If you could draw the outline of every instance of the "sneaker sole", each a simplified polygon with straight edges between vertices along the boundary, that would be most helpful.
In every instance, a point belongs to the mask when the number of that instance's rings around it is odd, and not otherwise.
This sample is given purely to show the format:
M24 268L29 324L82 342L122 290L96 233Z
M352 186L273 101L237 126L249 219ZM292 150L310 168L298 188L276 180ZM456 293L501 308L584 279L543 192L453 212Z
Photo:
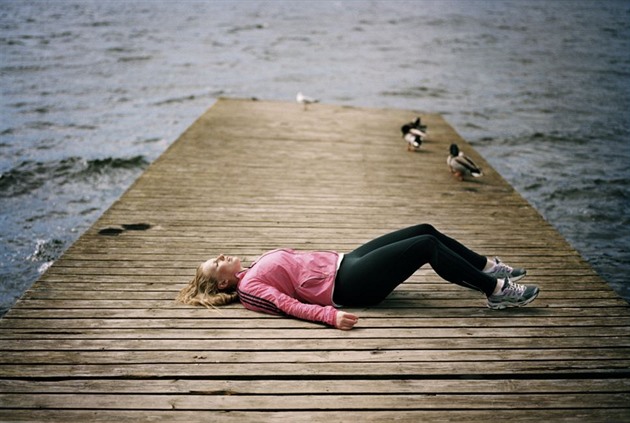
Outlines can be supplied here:
M487 307L494 310L500 310L508 308L513 308L526 306L527 305L536 299L540 292L540 290L537 290L533 296L526 300L522 302L514 303L502 303L494 305L487 303Z

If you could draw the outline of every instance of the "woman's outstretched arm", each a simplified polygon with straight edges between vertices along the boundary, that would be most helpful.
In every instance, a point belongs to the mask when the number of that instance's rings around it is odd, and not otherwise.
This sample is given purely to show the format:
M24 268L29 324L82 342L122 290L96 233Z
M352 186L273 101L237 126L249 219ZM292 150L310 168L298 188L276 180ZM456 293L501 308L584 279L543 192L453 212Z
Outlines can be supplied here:
M239 287L238 292L240 301L247 309L273 314L283 314L295 317L299 319L317 322L322 322L337 328L338 316L341 312L334 307L303 303L296 299L279 291L278 289L258 280L249 280L246 289ZM344 327L348 326L348 322L344 321Z

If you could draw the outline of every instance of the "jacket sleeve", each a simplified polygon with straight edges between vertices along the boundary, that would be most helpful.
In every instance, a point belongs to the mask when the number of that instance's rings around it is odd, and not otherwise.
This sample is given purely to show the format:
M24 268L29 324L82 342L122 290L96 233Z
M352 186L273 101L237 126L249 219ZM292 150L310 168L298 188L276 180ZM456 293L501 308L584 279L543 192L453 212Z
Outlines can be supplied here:
M248 309L272 314L284 314L295 317L299 319L317 322L322 322L335 327L337 311L334 307L303 303L292 297L281 292L277 289L264 283L254 280L249 280L246 288L238 290L239 298L242 304Z

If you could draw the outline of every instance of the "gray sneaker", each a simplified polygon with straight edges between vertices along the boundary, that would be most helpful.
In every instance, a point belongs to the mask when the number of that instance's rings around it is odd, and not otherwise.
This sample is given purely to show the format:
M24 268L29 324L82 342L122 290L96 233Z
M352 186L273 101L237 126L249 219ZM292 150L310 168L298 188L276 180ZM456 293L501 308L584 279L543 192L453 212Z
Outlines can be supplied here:
M522 268L513 268L505 264L497 257L494 258L495 267L493 271L485 273L497 279L502 279L509 278L512 282L516 282L526 276L526 269Z
M503 309L509 307L519 307L527 305L537 297L539 293L539 288L534 285L527 285L517 284L506 278L502 289L499 293L491 295L487 299L487 304L490 309Z

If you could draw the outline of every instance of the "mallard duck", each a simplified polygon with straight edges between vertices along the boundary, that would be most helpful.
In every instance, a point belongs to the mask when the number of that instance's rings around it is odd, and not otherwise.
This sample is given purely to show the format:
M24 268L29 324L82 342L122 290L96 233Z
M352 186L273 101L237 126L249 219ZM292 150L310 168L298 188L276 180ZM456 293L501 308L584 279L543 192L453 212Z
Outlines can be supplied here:
M426 134L427 132L427 125L423 125L421 122L421 118L417 116L416 120L411 123L412 126Z
M296 101L304 106L304 110L306 110L308 105L311 104L319 102L317 99L303 95L302 92L298 92L296 96Z
M407 143L407 147L409 151L418 151L420 148L426 134L409 123L402 126L401 129L402 135Z
M457 179L461 181L467 176L479 177L483 175L482 170L468 157L461 152L456 144L451 144L450 149L450 153L447 159L447 165L449 166L450 170Z

